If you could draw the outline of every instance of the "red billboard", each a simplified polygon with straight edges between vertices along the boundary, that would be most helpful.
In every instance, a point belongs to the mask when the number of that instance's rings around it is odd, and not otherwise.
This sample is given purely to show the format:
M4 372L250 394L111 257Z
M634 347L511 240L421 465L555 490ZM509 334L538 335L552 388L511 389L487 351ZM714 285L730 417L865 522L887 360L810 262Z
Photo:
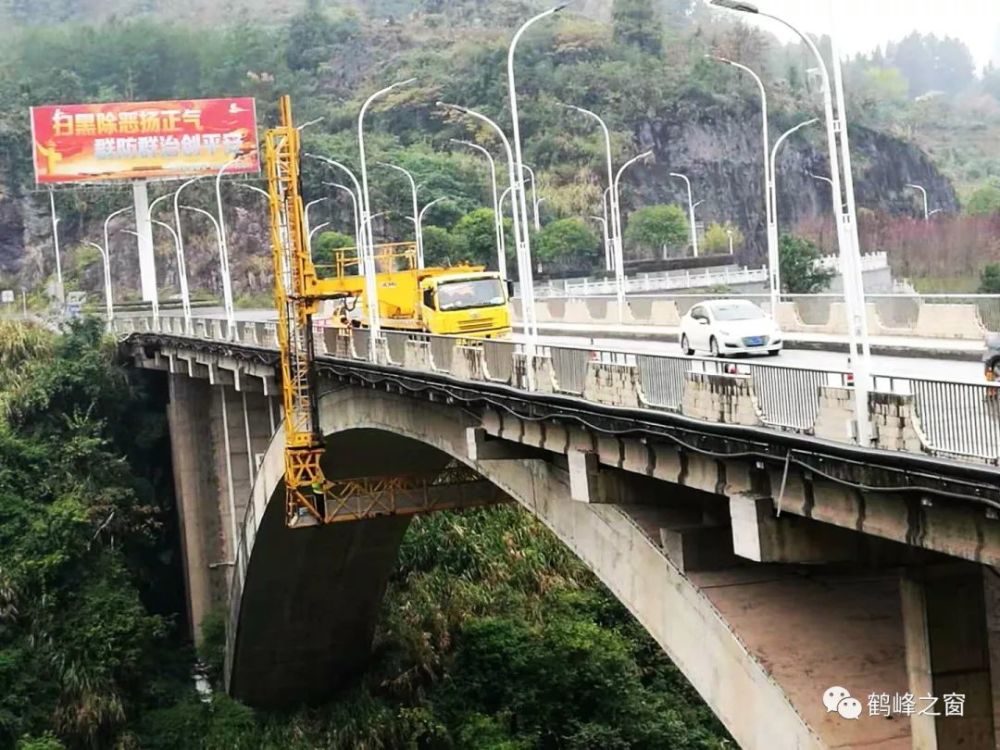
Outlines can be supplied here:
M43 106L31 108L34 164L37 184L47 184L152 178L163 179L214 173L231 162L226 173L257 173L260 168L254 100L250 98L213 99Z

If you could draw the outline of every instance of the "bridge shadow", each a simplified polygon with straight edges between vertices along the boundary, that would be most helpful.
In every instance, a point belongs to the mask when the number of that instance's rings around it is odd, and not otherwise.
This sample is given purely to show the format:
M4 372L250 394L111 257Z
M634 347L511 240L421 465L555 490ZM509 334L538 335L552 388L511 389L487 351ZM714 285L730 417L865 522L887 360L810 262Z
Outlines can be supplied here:
M405 515L385 516L292 530L285 527L282 484L276 485L258 530L243 582L229 683L230 691L252 705L281 707L326 700L334 689L354 679L366 667L381 601L411 516ZM352 429L328 437L324 471L332 479L409 475L443 469L453 459L442 451L421 442L389 432L366 429Z

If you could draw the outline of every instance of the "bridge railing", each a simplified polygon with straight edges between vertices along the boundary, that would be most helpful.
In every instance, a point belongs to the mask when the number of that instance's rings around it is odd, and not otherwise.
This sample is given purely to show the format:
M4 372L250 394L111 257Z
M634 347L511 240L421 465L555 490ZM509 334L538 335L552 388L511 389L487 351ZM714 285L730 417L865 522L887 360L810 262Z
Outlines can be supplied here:
M475 340L418 333L385 332L378 362L407 369L442 372L458 378L533 388L540 392L557 392L604 404L672 411L703 420L747 424L820 436L829 440L855 441L852 376L844 370L792 367L777 363L693 357L667 353L637 353L609 347L577 346L539 346L533 359L525 358L524 345L508 340ZM1000 385L875 374L870 378L868 412L876 448L926 453L996 464L1000 462ZM275 348L274 323L244 323L229 330L216 319L193 319L187 335L174 319L142 317L116 319L113 330L123 336L146 332ZM351 360L370 360L368 330L316 328L317 356ZM530 376L521 378L518 370L530 369Z

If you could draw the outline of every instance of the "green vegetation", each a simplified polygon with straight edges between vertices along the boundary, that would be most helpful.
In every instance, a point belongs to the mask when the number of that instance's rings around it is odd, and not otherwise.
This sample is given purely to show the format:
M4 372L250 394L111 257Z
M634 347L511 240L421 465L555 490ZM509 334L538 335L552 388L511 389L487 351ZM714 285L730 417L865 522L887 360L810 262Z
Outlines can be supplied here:
M445 750L465 748L593 750L663 748L711 750L726 747L726 734L659 648L570 552L530 515L511 505L462 513L441 513L413 519L386 595L370 668L361 681L327 705L284 714L258 713L218 693L206 704L198 699L188 673L196 657L182 639L181 566L161 561L177 553L161 393L115 363L114 344L103 339L99 323L85 320L59 337L33 326L0 323L0 643L0 746L31 750L110 748L153 750L299 750L371 748ZM206 646L202 654L218 685L225 619L215 615L205 624Z
M783 233L779 239L779 253L782 291L793 294L808 294L821 292L827 289L835 273L819 265L818 261L821 255L815 244L807 239Z
M554 221L543 227L537 238L537 256L548 269L554 268L575 270L588 268L596 263L601 252L601 240L593 230L581 219L567 218Z
M734 253L743 247L745 239L743 233L736 227L729 223L724 224L712 223L705 229L704 237L700 240L699 247L707 254L723 254L729 252L731 240Z
M986 294L1000 294L1000 263L987 263L981 272L978 292Z
M677 256L683 254L683 250L690 238L690 230L686 212L677 205L670 204L642 207L628 217L624 235L625 242L656 258L660 258L665 248L669 255Z
M968 214L976 216L984 216L1000 214L1000 188L992 185L987 185L976 190L970 195L965 208Z

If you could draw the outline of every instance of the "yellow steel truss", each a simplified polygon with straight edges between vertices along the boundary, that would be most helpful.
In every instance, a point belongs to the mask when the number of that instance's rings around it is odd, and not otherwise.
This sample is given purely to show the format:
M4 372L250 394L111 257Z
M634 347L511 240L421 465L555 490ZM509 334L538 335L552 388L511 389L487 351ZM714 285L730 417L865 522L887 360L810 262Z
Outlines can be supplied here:
M267 171L275 286L275 303L278 313L277 337L279 342L284 411L286 507L286 522L292 526L314 525L324 521L323 501L326 483L320 463L323 453L323 443L319 428L313 362L312 316L317 302L309 297L307 290L316 277L307 250L300 184L299 133L293 124L289 96L280 99L280 125L265 134L265 158Z

